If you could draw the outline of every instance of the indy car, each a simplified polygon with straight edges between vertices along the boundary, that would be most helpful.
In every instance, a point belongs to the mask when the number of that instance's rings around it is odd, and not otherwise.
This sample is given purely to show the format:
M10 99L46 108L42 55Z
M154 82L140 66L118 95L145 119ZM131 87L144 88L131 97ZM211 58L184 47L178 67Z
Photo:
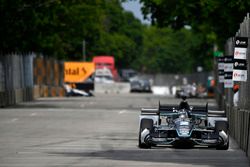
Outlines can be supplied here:
M139 148L150 148L153 146L163 145L184 146L190 146L192 147L196 145L214 147L219 150L227 150L229 147L228 122L224 111L214 111L208 110L208 104L201 106L189 106L188 102L187 102L185 97L183 97L183 101L178 105L161 105L159 101L159 108L142 108L141 113L139 117L139 139L138 144Z

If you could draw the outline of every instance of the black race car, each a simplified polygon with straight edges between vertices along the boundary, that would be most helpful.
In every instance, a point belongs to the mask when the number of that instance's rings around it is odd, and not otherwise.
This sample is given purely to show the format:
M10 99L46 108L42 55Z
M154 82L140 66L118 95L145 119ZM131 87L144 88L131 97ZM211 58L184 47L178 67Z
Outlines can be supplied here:
M141 113L139 117L140 118L139 137L138 146L141 148L150 148L153 146L161 145L188 146L200 145L203 146L215 147L217 149L227 150L229 147L228 124L226 116L224 111L212 111L208 110L208 105L200 106L189 106L188 102L184 98L182 102L178 105L162 105L159 103L159 108L142 108Z

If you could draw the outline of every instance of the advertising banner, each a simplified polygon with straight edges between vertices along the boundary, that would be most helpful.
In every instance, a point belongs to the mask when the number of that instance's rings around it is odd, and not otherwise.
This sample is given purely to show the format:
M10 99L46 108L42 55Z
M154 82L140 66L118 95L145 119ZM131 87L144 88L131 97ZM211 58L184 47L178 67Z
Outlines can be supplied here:
M64 62L64 82L74 83L78 83L83 82L91 76L95 71L95 64L91 62Z
M220 56L222 57L217 57L218 65L218 71L219 83L224 83L224 56Z
M233 81L247 81L247 56L248 38L246 37L236 37L235 41L234 56L233 74Z
M234 59L233 55L228 55L230 56L225 56L224 59L224 88L233 88L233 83L234 83L232 78L234 77L232 77L233 73L233 68L234 62L233 64Z

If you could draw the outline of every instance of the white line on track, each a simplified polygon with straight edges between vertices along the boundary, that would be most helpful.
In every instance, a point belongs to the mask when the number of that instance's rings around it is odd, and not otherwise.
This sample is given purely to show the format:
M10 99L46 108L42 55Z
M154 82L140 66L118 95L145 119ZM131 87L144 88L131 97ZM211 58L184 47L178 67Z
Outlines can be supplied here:
M28 151L20 151L22 152L17 152L17 154L41 154L42 152Z
M119 114L123 114L127 112L127 110L123 110L119 111Z
M38 114L36 113L32 113L30 114L31 118L32 116L36 116Z
M11 119L11 122L15 122L19 119L18 118L15 118Z

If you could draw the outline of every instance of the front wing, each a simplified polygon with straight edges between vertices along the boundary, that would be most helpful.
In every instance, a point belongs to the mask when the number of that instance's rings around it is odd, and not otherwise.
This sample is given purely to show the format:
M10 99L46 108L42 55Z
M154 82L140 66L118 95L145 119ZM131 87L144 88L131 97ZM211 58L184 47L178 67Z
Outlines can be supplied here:
M151 133L147 130L146 130L143 132L141 133L145 134L143 136L147 135L146 140L143 142L156 145L172 145L177 144L181 142L184 143L184 142L189 143L193 145L213 146L215 146L221 143L220 135L213 130L201 129L192 129L189 134L185 135L183 135L179 134L177 130L174 128L161 128L163 127L159 128L160 129L155 128L155 131ZM148 131L148 135L144 132L147 131Z
M141 133L140 137L141 143L145 143L147 145L178 145L179 143L186 144L196 145L205 146L217 146L223 144L223 145L227 144L228 140L228 138L227 134L223 131L217 133L213 130L195 129L194 128L189 136L179 136L176 130L177 129L172 129L158 130L154 132L151 133L148 129L144 129Z

